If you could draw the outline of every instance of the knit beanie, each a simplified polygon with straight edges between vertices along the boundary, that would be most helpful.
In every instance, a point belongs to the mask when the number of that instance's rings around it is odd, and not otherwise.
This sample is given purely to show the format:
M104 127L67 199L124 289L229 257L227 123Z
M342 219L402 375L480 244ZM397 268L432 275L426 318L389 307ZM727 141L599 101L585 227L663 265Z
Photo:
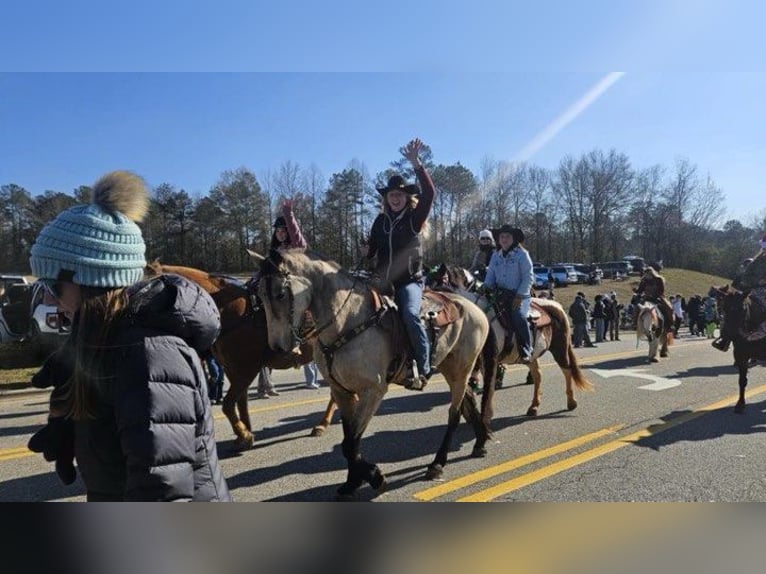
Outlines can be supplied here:
M42 229L31 251L30 263L33 274L40 278L58 279L60 271L73 271L72 282L78 285L100 287L121 287L130 285L143 278L145 264L145 247L140 229L136 223L142 220L148 211L149 198L145 183L139 176L127 171L114 171L103 176L93 187L92 204L74 206L62 212Z

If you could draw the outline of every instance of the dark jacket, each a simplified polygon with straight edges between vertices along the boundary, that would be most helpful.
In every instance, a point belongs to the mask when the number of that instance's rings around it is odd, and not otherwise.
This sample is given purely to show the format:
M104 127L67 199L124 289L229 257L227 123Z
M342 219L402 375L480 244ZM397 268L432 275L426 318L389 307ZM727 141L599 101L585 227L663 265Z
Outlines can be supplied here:
M383 213L379 214L373 223L369 239L368 258L377 257L375 272L383 279L389 281L396 287L422 278L422 249L420 241L420 233L431 209L435 193L433 182L425 169L421 167L415 170L420 184L421 191L418 204L414 209L406 207L398 214L392 214L386 205Z
M582 299L577 296L574 301L569 308L568 313L572 319L574 324L583 324L587 323L588 317L586 308Z
M125 318L114 329L103 351L108 382L100 386L96 418L77 421L75 428L75 454L90 500L177 501L227 501L231 498L219 465L213 430L213 420L199 354L210 348L220 330L220 317L211 297L194 283L175 275L164 275L129 288L130 300Z

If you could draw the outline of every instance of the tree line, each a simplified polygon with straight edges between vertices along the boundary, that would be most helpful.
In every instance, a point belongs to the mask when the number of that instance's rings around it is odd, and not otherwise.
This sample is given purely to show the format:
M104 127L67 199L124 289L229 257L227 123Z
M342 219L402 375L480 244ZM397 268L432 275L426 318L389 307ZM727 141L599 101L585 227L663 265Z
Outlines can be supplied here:
M634 167L625 153L597 149L577 157L565 156L556 168L547 169L528 163L516 163L483 158L478 174L458 163L447 165L435 162L431 148L424 148L422 160L432 174L437 193L424 246L425 260L433 265L443 261L467 265L477 247L479 231L509 223L526 231L526 245L535 261L553 263L562 261L587 263L617 260L630 253L652 261L662 260L665 266L684 268L731 277L744 257L753 255L756 240L766 228L766 210L753 214L752 221L724 220L725 196L710 176L703 176L697 166L682 158L668 166ZM301 228L311 248L349 268L359 265L363 250L361 244L382 204L377 189L394 173L401 173L412 182L415 176L402 158L372 177L363 163L353 159L344 170L325 178L316 166L303 167L291 161L258 176L246 167L224 171L208 193L193 195L169 182L153 187L150 213L142 225L149 259L225 273L247 273L254 268L244 249L268 250L273 222L283 198L292 198ZM17 183L0 186L0 271L29 272L29 251L42 226L67 207L90 200L90 188L82 185L69 194L50 190L35 196Z

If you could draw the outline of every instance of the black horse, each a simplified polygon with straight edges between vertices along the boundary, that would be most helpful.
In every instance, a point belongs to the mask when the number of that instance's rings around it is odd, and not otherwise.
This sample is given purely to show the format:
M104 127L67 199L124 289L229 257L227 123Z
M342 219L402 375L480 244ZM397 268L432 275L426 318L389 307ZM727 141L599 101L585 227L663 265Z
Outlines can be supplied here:
M747 294L732 287L726 286L718 290L719 298L723 312L721 327L721 335L733 343L734 362L739 374L739 397L734 410L738 415L745 412L745 391L747 384L747 375L752 359L766 360L766 339L748 340L747 335L753 331L766 320L766 314L757 303L753 302Z

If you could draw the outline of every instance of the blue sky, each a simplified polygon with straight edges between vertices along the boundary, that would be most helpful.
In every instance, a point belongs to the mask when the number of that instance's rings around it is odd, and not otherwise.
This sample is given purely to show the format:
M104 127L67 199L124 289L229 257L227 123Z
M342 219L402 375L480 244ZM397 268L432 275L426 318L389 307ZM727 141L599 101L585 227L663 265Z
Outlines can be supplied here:
M206 193L223 170L245 166L261 174L287 160L317 165L326 177L359 158L373 174L395 157L397 147L416 134L432 146L437 162L459 161L477 172L482 156L513 160L542 131L613 69L627 72L528 159L533 163L553 168L564 155L613 148L628 154L636 168L686 157L724 188L729 216L743 220L766 207L762 185L766 178L766 123L762 108L766 77L751 45L759 36L765 10L755 3L654 1L638 2L547 2L534 8L513 2L390 2L367 7L360 2L147 2L140 0L116 7L94 2L36 2L34 14L25 2L13 0L3 7L4 32L0 45L0 184L16 183L37 194L49 188L68 192L114 168L130 168L155 185L166 181L193 193Z

